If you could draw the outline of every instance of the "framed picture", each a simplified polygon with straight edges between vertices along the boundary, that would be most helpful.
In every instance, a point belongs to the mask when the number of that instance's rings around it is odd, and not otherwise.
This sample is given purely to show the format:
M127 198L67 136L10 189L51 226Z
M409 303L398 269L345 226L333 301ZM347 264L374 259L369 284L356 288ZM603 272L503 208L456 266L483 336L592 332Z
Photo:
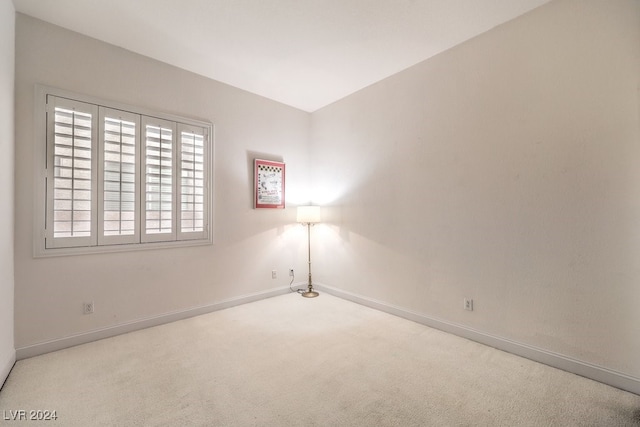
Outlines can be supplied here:
M254 159L254 168L255 186L254 208L285 208L285 163L258 159Z

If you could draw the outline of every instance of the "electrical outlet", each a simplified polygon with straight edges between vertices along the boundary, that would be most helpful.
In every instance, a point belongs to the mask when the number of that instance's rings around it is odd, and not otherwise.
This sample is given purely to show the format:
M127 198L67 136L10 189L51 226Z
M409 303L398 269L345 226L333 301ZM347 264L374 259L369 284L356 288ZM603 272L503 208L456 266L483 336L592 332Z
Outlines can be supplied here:
M471 299L465 298L464 301L464 309L469 311L473 311L473 300Z
M294 269L290 269L289 271L289 275L290 277L294 277Z
M272 275L272 279L277 279L277 272L276 270L272 270L271 275Z
M83 304L83 313L86 314L93 314L94 312L95 306L94 308L94 303L93 301L91 302L87 302Z

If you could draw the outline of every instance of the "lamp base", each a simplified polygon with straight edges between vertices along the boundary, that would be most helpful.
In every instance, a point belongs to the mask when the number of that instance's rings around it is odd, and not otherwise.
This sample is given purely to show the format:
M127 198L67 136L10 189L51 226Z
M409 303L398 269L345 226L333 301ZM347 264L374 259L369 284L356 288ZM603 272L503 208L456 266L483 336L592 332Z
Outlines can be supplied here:
M311 290L301 293L302 296L308 298L313 298L319 296L319 293L315 291Z

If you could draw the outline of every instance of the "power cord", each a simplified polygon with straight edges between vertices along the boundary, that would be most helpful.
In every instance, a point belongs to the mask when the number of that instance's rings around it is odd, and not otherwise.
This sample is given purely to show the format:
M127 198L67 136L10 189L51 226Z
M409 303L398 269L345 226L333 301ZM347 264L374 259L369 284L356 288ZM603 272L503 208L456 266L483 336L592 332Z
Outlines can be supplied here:
M306 291L303 289L295 289L297 290L292 289L292 285L295 279L295 273L292 272L291 277L292 277L289 286L291 293L296 292L300 294L304 293Z

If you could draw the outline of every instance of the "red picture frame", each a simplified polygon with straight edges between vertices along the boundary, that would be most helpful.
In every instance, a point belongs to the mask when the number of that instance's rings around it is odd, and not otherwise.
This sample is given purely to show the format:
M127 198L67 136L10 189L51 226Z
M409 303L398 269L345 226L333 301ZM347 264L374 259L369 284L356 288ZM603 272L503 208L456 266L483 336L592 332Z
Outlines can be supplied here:
M260 159L254 159L254 208L273 208L271 209L285 208L285 163Z

